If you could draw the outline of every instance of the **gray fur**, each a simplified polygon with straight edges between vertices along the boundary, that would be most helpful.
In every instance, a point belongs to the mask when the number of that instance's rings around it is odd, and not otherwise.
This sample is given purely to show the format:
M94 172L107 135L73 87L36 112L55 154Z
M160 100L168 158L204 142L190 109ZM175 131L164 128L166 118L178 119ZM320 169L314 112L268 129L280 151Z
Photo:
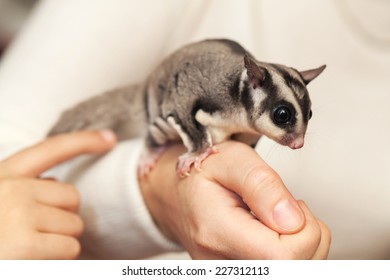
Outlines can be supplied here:
M104 129L112 129L120 140L136 137L144 134L144 125L140 125L146 122L145 110L143 102L144 90L143 85L134 85L120 89L110 91L87 100L62 113L60 118L47 135L50 136L62 133L81 130Z
M49 133L49 135L84 129L97 129L108 128L114 130L123 139L134 137L146 131L146 143L149 148L164 145L168 142L186 138L188 153L197 153L212 145L229 138L239 139L253 145L261 135L265 135L284 145L288 145L285 139L289 139L305 133L311 104L305 85L321 73L324 68L307 71L303 75L289 67L256 61L245 49L235 42L224 40L208 40L184 46L166 59L152 72L145 82L119 90L109 92L86 101L63 113L60 119ZM269 119L276 104L285 102L286 95L293 95L297 105L296 111L303 114L302 123L284 127L271 126ZM259 127L259 123L266 123L266 126ZM145 124L140 128L138 124Z

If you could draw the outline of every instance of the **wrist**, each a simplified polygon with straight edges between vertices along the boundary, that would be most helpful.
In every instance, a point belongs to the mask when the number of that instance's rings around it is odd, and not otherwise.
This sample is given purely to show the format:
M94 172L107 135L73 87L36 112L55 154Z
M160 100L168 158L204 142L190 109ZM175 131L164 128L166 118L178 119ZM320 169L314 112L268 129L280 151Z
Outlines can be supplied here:
M176 172L176 165L178 157L185 151L183 145L175 145L168 148L158 161L153 169L147 176L138 179L142 196L147 207L156 225L164 236L168 239L175 242L179 242L177 231L177 224L174 222L177 221L178 205L179 201L178 192L176 188L179 182Z

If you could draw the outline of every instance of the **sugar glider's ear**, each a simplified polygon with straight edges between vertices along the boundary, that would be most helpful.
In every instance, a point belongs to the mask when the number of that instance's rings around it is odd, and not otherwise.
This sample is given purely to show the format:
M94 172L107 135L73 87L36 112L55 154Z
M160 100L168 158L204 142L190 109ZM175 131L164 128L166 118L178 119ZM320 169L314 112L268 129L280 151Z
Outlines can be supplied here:
M264 70L260 67L258 66L254 60L250 58L248 54L245 54L244 59L245 68L247 69L247 73L249 82L251 86L255 89L258 87L261 87L262 83L264 79Z
M306 85L312 81L314 79L321 74L326 67L326 65L323 65L319 67L314 69L304 71L300 71L301 77L302 75L303 80Z

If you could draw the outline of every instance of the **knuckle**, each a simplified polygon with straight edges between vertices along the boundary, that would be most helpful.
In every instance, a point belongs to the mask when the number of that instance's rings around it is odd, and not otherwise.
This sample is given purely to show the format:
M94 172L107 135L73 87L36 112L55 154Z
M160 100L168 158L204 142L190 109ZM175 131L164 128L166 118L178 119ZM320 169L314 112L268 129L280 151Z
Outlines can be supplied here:
M319 220L318 222L320 226L321 230L321 237L322 241L326 243L326 244L330 244L332 241L332 237L331 232L329 228L326 224Z
M76 188L72 186L70 188L71 197L75 205L79 205L80 203L80 194Z
M80 199L80 194L77 189L73 186L72 185L64 184L64 186L66 190L67 198L66 198L69 202L72 205L76 208L78 209L78 206L79 208L81 197Z
M73 226L74 234L75 237L79 237L83 233L84 227L84 223L80 216L75 214L71 222Z
M253 196L258 192L268 192L272 190L277 186L280 185L281 181L280 176L271 168L267 166L256 166L251 168L243 178L242 184L243 188L241 189L251 192L247 195ZM245 193L243 197L246 197Z
M65 258L70 259L75 259L80 255L81 251L81 246L80 242L76 239L75 238L71 238L68 243L66 249L67 247L67 253Z
M268 166L266 167L262 166L260 167L254 167L250 170L248 172L245 179L245 183L248 184L257 184L255 185L271 182L273 182L279 179L279 177L275 171L269 167Z
M310 239L313 248L317 248L321 243L323 241L328 237L326 236L331 234L327 234L328 231L326 226L323 224L318 220L317 220L315 224L316 225L313 229L311 236L311 241Z

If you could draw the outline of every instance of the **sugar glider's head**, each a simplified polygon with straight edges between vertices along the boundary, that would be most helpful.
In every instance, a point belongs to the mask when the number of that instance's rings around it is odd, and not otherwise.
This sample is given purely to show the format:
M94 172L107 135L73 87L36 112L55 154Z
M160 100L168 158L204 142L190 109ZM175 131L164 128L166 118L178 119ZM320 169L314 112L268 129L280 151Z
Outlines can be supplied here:
M250 123L258 132L272 139L280 144L288 146L293 149L298 149L304 146L304 139L308 123L312 115L310 98L306 86L310 82L320 74L325 69L325 65L315 69L300 72L292 68L277 64L271 64L258 62L246 55L244 60L246 71L242 73L243 88L251 102Z

